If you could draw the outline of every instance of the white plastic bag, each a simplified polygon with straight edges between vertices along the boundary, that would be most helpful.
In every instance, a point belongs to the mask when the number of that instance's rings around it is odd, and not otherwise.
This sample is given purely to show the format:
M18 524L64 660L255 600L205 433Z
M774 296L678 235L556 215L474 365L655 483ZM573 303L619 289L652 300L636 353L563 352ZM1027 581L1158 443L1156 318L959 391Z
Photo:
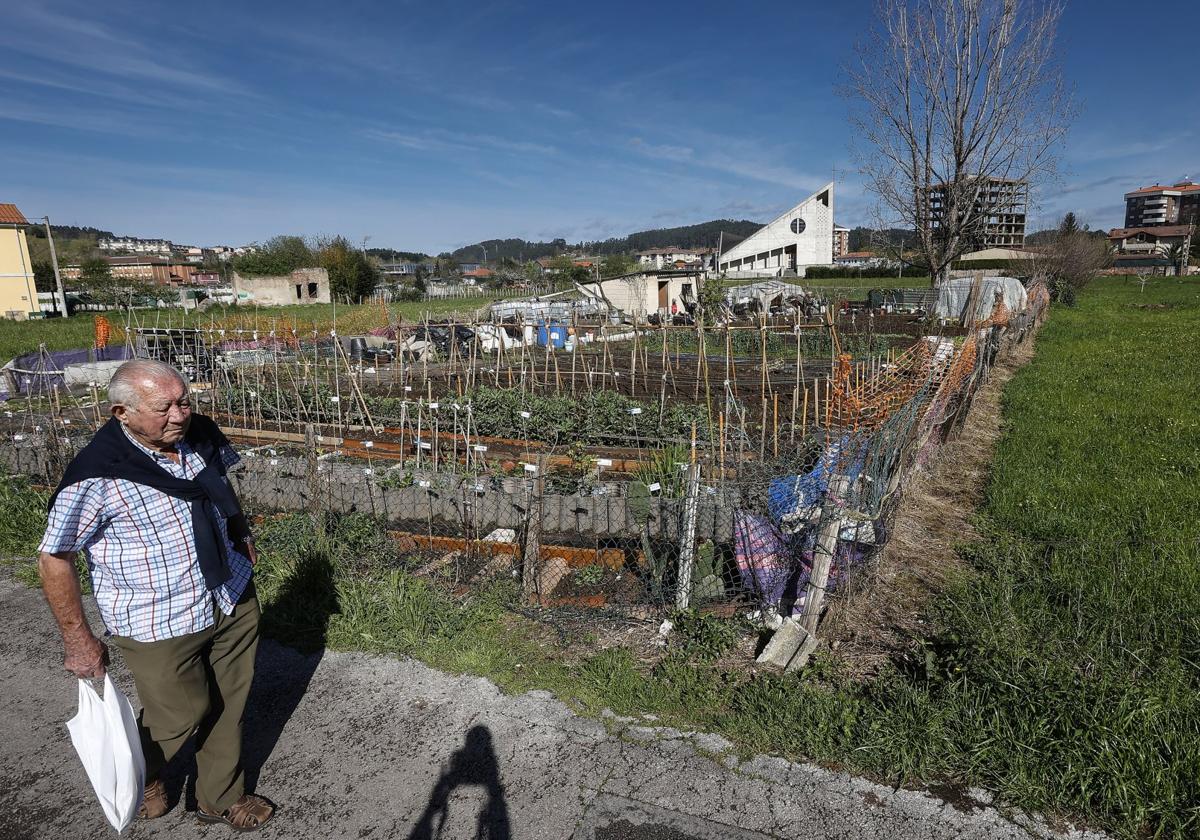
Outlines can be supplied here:
M72 741L108 820L119 833L134 819L143 799L145 779L145 766L136 719L129 701L113 684L110 677L105 675L103 700L88 680L78 680L78 714L66 723Z

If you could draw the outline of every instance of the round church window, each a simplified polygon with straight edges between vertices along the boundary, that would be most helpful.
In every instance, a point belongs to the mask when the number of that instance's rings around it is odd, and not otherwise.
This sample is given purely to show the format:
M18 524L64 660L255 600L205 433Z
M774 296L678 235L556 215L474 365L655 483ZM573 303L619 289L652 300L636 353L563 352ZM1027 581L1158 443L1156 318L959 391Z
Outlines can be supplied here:
M801 218L797 217L791 221L790 227L793 233L798 234L803 233L806 227L805 221Z

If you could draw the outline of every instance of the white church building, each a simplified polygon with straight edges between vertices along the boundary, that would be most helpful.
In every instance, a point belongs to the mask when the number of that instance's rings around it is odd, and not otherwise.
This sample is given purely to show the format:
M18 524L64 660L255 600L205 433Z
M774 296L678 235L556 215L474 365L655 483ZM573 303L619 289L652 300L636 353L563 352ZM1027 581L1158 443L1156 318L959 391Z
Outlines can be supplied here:
M798 276L804 276L806 266L814 265L829 265L833 264L834 216L833 199L834 185L831 181L815 193L778 217L754 234L725 251L718 258L719 273L738 278L747 277L779 276L785 272L794 272Z

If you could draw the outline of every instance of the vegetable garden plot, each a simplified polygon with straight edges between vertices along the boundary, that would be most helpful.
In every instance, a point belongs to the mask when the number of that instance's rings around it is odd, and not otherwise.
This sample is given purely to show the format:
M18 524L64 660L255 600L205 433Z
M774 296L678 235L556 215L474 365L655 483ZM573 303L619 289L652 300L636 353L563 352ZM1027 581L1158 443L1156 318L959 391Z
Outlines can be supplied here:
M247 454L237 484L251 509L371 514L392 534L409 572L466 588L504 574L517 577L527 603L606 607L644 618L691 606L753 613L771 624L791 617L814 635L826 592L844 585L887 538L889 513L907 478L947 439L998 351L1024 335L1041 305L1030 313L1000 313L968 328L897 343L893 333L845 337L831 324L767 323L718 327L594 328L576 324L573 344L487 345L481 325L401 328L347 346L337 334L302 340L297 334L256 336L249 341L206 336L208 370L196 370L197 404L221 422ZM51 400L8 418L16 467L48 476L80 440L67 429L85 430L103 415L97 392L57 401Z

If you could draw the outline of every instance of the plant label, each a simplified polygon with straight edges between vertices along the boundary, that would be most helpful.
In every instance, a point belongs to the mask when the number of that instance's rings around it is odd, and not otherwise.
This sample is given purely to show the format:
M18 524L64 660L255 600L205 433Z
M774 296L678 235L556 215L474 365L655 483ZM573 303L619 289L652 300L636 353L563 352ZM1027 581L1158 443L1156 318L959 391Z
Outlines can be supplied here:
M422 479L417 482L418 486L424 488L430 488L432 483L428 480Z
M597 461L597 467L611 467L613 463L612 459L604 458L598 458Z
M374 447L374 442L370 440L368 440L363 442L364 447L369 449Z
M520 415L523 419L530 419L531 415L531 413L527 411L522 411L521 410Z
M629 413L632 415L638 415L642 413L642 409L637 407L629 409Z
M537 472L537 465L531 464L525 463L527 464L523 464L524 469L526 472L535 473Z
M651 492L658 492L662 489L660 483L656 482L649 485L647 489Z
M479 452L486 452L489 448L485 445L479 444L475 444L473 447L474 451Z

